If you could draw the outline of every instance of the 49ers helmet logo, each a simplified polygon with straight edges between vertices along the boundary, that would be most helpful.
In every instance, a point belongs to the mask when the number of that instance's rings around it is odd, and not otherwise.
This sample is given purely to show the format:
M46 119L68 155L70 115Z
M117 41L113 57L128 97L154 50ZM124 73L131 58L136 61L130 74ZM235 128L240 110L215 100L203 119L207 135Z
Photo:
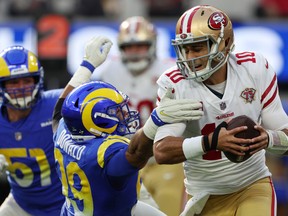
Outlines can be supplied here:
M182 39L186 39L188 36L187 34L183 33L180 35L181 40Z
M208 21L208 25L211 29L216 30L220 30L221 28L222 23L224 26L224 28L227 24L227 19L225 15L223 13L219 12L217 12L213 13L209 18Z

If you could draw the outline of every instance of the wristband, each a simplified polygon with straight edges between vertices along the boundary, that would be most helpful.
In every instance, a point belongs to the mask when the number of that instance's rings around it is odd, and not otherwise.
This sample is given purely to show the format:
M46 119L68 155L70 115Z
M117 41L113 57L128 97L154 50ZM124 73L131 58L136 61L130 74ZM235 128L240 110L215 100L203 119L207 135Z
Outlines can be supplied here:
M189 159L195 158L195 157L203 155L205 152L203 151L202 144L202 137L204 136L198 136L196 137L188 138L184 139L183 143L182 144L182 149L186 159L188 160Z
M205 147L204 151L207 152L211 150L211 147L210 147L208 135L204 135L203 137L204 149Z
M151 118L155 125L157 125L159 127L164 125L166 123L162 121L157 114L158 113L154 110L156 109L154 109L151 114Z
M272 130L268 130L266 131L268 135L268 144L267 149L271 149L273 146L273 134L272 136L273 131Z
M89 70L90 70L91 73L93 73L95 69L95 67L89 62L85 60L84 59L80 65L81 66L85 67Z
M265 132L267 132L269 139L269 141L267 149L272 152L280 154L286 153L284 152L288 151L288 138L286 134L282 131L276 131L268 130Z
M151 117L151 115L145 123L143 127L143 131L146 136L147 137L152 140L154 140L158 127L155 124L152 119Z
M90 80L91 75L91 71L86 67L84 66L80 66L74 74L72 78L70 80L68 84L76 88L77 87L83 84L84 83L89 82Z
M217 149L218 139L219 133L222 127L228 128L227 127L227 123L224 121L218 125L214 131L212 137L212 141L211 145L210 150L215 150Z

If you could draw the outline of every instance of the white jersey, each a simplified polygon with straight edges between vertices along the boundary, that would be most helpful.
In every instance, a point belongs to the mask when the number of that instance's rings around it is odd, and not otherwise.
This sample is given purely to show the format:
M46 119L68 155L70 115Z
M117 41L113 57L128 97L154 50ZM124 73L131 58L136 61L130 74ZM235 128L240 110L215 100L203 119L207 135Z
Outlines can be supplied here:
M118 58L114 58L107 62L98 74L93 76L92 79L98 79L111 84L115 86L119 90L128 95L130 99L129 104L130 108L134 109L139 111L141 118L141 124L144 124L150 115L150 114L156 105L157 95L157 91L158 87L156 81L165 70L169 68L173 65L175 65L175 59L156 59L148 68L148 69L141 74L137 76L133 76L126 67L122 61Z
M204 116L198 121L194 121L187 124L185 129L181 123L176 126L170 125L165 125L159 128L155 138L155 142L167 136L173 136L181 134L185 137L191 137L197 134L207 135L212 132L223 121L241 115L247 115L267 129L278 130L288 127L288 118L282 107L280 99L278 94L277 79L275 72L263 56L249 52L232 54L228 59L228 70L225 90L222 99L213 94L203 83L185 79L178 69L174 67L166 71L161 76L157 82L159 86L158 93L159 99L164 94L165 88L170 87L174 88L176 98L185 98L194 99L203 103ZM205 191L211 194L226 194L235 192L266 176L272 176L265 164L265 150L260 151L244 162L240 163L234 163L229 161L222 152L217 150L192 159L184 162L186 192L192 195Z

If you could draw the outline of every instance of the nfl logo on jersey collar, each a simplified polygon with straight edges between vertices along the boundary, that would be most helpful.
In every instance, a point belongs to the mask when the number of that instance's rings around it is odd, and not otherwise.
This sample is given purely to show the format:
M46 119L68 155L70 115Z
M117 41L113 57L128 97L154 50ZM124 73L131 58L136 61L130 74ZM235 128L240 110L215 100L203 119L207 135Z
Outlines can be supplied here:
M15 140L18 141L22 140L22 133L20 132L15 132L14 136L15 134Z

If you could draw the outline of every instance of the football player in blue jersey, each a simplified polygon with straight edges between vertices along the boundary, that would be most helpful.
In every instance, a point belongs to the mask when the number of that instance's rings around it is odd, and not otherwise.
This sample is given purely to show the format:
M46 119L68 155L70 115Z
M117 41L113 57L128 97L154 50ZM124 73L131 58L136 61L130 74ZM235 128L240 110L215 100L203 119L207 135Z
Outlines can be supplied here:
M163 124L198 119L203 115L203 111L199 109L202 105L191 100L172 100L168 97L173 93L168 89L160 104L152 113L150 117L141 129L137 130L139 125L139 112L128 109L128 96L120 92L113 86L107 83L99 81L89 82L92 73L96 67L104 62L112 44L108 38L100 36L92 38L87 44L84 59L64 90L55 106L53 117L53 125L55 148L55 156L58 174L63 184L63 193L66 198L61 215L131 216L153 216L166 214L136 199L141 185L138 171L144 166L153 153L153 141L157 128Z
M45 216L59 215L64 201L64 197L61 192L61 183L57 175L55 167L53 135L52 128L52 115L55 104L62 90L55 90L43 91L43 69L36 55L30 51L21 46L12 46L0 52L0 97L1 103L0 107L1 111L0 118L0 156L1 170L6 169L9 183L11 189L10 193L0 208L0 216L26 216L30 215Z

